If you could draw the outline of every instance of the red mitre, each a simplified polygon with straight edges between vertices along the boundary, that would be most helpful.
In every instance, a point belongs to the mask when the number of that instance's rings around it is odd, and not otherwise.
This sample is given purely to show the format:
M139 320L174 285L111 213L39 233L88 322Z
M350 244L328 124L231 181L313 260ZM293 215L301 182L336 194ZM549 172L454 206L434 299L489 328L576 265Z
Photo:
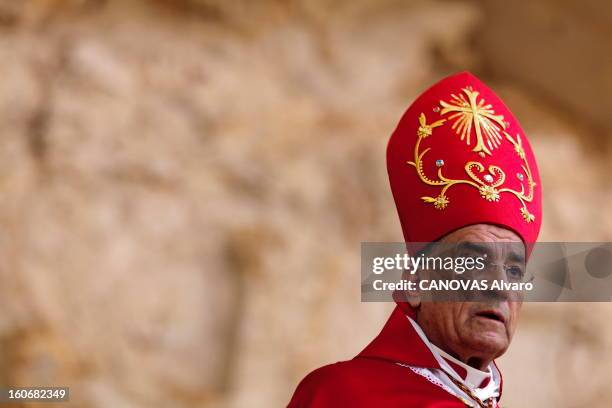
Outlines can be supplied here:
M495 93L470 73L464 72L445 78L421 94L403 115L387 146L387 164L390 183L406 242L432 242L461 227L476 224L493 224L512 230L518 234L529 248L536 240L540 229L542 216L540 179L535 158L529 142L518 121Z

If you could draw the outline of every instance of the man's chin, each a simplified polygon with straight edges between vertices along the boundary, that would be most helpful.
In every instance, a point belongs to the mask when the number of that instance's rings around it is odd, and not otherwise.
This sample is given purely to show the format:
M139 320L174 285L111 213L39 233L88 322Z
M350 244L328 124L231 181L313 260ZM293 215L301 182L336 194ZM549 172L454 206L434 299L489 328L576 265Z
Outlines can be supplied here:
M481 354L485 355L492 360L502 355L507 349L509 345L508 339L505 333L500 333L496 331L480 331L470 333L470 339L465 343L470 345L470 348Z

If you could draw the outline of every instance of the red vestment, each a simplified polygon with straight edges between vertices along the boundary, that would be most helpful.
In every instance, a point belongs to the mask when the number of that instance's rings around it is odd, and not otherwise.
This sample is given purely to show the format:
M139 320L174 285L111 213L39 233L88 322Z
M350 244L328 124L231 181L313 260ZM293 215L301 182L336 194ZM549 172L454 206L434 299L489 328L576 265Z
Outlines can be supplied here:
M299 384L287 408L328 408L332 407L371 408L461 408L467 406L462 400L412 370L406 366L434 369L442 369L431 352L405 316L415 317L409 308L397 306L379 335L360 353L351 360L328 365L315 370L306 376Z

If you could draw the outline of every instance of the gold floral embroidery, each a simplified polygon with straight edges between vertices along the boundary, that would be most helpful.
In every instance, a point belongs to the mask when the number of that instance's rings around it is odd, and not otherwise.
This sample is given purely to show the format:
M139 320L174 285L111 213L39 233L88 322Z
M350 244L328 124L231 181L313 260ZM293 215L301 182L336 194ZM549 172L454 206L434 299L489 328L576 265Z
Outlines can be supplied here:
M433 123L428 125L426 122L426 118L424 114L422 112L419 117L419 121L420 125L417 133L418 133L419 137L421 137L425 138L431 135L432 135L433 129L434 128L442 125L445 121L445 119L439 120Z
M525 207L521 207L520 211L525 221L529 223L535 220L535 215L531 214Z
M479 92L474 91L470 87L461 89L463 93L458 95L454 94L451 95L451 102L439 101L442 108L440 114L444 115L448 113L453 113L447 118L454 121L452 127L461 138L461 140L466 140L467 145L471 146L471 132L473 127L476 137L476 145L472 150L477 153L482 152L491 155L491 151L498 147L501 143L503 139L500 132L505 129L506 126L502 115L496 115L490 104L485 104L484 99L478 100Z
M448 199L444 194L440 194L439 196L434 199L435 198L427 197L421 197L424 201L429 203L433 203L435 208L441 210L445 208L446 208L450 201Z
M492 201L496 202L499 201L500 195L499 196L499 191L494 187L486 185L483 185L478 188L482 197L486 199L488 201Z
M421 152L420 144L422 140L433 135L433 129L442 125L446 121L443 119L428 125L424 112L419 115L419 127L417 131L417 139L414 151L414 161L408 161L407 163L414 166L421 181L428 185L442 187L437 197L424 196L420 198L425 202L433 204L435 209L442 210L448 207L450 200L446 194L447 190L456 184L466 184L476 188L484 200L498 203L503 193L509 193L515 196L521 203L520 213L527 224L535 220L535 216L528 211L525 203L533 201L533 194L536 184L533 180L531 171L522 145L522 141L519 134L514 138L504 130L502 131L506 139L514 146L514 150L522 161L522 168L526 176L527 192L521 178L521 187L520 191L503 186L506 179L506 174L499 166L491 165L485 171L485 167L482 163L475 161L470 161L465 164L464 169L469 178L463 179L451 179L444 176L442 166L438 166L437 179L430 178L423 172L423 158L432 149L428 147Z
M522 142L520 137L521 136L517 134L517 139L515 140L508 134L506 132L506 136L510 142L514 145L515 151L519 156L520 158L524 160L525 158L525 154L524 150L522 146Z

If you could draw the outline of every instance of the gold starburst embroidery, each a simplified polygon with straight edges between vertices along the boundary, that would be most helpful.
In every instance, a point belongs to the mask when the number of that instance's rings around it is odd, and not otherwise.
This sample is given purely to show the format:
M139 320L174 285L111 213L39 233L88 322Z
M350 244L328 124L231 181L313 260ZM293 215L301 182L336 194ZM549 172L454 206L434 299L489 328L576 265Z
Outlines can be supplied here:
M470 87L461 89L463 93L458 95L454 94L451 95L451 102L439 101L442 108L440 114L444 115L448 113L453 113L447 118L454 121L452 127L461 138L461 140L465 140L469 147L471 144L471 139L472 127L476 136L476 144L472 151L478 153L482 152L491 155L491 151L498 147L503 139L500 131L505 129L505 125L503 115L496 115L491 104L487 104L482 98L478 99L479 92L474 91Z

